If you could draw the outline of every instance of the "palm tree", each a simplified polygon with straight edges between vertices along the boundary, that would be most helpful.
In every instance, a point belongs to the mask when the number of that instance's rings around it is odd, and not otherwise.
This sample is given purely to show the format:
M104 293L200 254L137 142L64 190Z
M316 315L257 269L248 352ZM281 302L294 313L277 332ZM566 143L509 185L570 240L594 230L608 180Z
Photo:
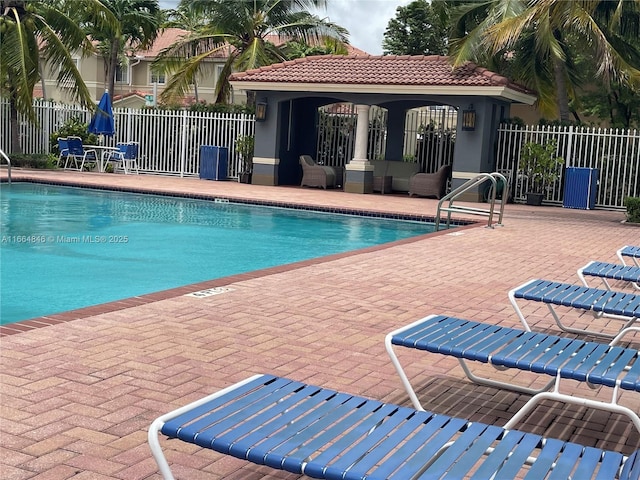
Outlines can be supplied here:
M99 42L98 47L105 60L105 70L107 81L107 90L113 98L117 68L121 65L121 58L127 49L133 51L150 47L158 34L162 18L162 13L157 0L100 0L119 22L115 25L108 27L95 24L95 18L87 17L87 33L95 40Z
M285 60L286 56L280 47L267 41L268 35L277 35L284 40L316 41L325 37L332 37L346 43L348 33L344 28L309 13L305 8L325 6L325 0L218 0L214 2L207 0L182 0L181 6L190 3L196 12L202 12L208 19L207 26L181 39L163 51L154 63L154 67L172 75L160 98L166 102L173 102L183 97L197 78L201 67L207 58L222 51L227 58L216 85L216 103L228 103L230 95L229 77L232 71L244 71Z
M289 41L284 44L281 49L286 56L286 60L291 60L304 57L318 55L347 55L349 52L345 44L338 40L328 37L326 37L317 44L311 45L303 41Z
M73 98L89 108L94 108L95 104L74 63L72 52L79 52L85 55L94 50L79 24L66 14L63 3L49 0L0 0L0 35L1 39L0 58L0 94L9 98L12 148L15 153L22 153L19 137L18 114L23 114L32 122L36 121L33 105L33 91L35 86L41 79L40 60L58 70L57 83L71 86L69 90ZM92 14L99 26L113 25L116 21L98 0L76 0L73 5L76 10Z
M167 20L163 25L164 28L180 28L193 33L200 32L206 29L208 23L207 18L201 10L194 9L193 2L187 2L179 5L177 9L169 10L166 12L167 16ZM184 58L189 58L197 54L198 50L198 45L193 43L191 52ZM199 102L198 87L196 78L193 83L195 101Z
M491 62L512 62L511 74L518 81L537 90L539 94L539 107L545 115L558 111L561 122L570 120L569 100L576 99L575 89L579 84L579 76L574 66L572 48L577 42L590 45L593 52L594 61L600 66L598 74L606 78L610 76L636 88L640 86L640 66L638 50L629 42L638 31L640 0L587 1L540 0L533 2L522 0L491 0L487 2L472 2L461 7L456 19L450 53L455 67L470 59L485 65Z

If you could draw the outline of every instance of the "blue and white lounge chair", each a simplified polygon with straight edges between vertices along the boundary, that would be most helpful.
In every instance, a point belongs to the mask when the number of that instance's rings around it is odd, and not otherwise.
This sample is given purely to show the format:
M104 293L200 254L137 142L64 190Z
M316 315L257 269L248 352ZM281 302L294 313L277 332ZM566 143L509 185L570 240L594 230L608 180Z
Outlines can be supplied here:
M637 480L640 473L640 450L626 457L618 453L502 428L403 407L268 375L258 375L160 417L151 424L147 439L164 480L174 478L160 444L158 433L257 464L315 478L335 480L404 480L417 478L462 479L472 474L474 478L580 479L597 478L601 480Z
M636 266L640 267L640 246L624 246L616 252L619 258L624 265L627 265L625 258L627 258Z
M440 315L432 315L389 333L385 339L386 349L414 407L419 411L423 408L396 354L394 346L403 347L445 355L454 356L459 362L468 378L475 383L535 394L507 423L504 428L512 429L543 400L574 404L626 415L640 432L640 417L636 411L619 404L619 396L622 389L640 394L640 350L616 346L629 331L640 331L640 327L633 327L617 336L610 345L533 332ZM538 374L552 376L552 381L535 391L515 384L478 376L472 373L468 365L470 361L490 364L497 369L513 368ZM567 380L586 382L592 386L613 388L610 402L560 392L560 388Z
M600 331L587 328L583 329L570 327L562 323L559 316L555 310L555 306L561 306L578 309L591 313L597 318L605 315L625 322L620 330L626 329L640 319L640 295L631 293L594 288L539 279L534 279L508 292L509 299L525 330L530 331L530 328L517 302L518 299L544 303L548 308L556 323L561 329L569 333L584 334L613 338L616 334L610 334Z
M577 274L585 286L589 287L586 277L596 277L601 279L607 290L612 290L611 286L609 283L610 280L629 282L635 289L640 290L640 267L623 265L603 262L593 261L578 269Z

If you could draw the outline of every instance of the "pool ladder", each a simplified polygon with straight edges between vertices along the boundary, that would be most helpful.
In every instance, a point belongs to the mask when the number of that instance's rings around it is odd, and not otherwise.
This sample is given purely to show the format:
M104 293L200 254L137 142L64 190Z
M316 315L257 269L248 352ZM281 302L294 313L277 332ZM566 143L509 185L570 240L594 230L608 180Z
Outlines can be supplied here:
M450 227L452 212L486 216L488 217L487 228L494 228L493 219L497 192L498 180L502 181L504 186L501 197L500 209L497 223L494 225L503 226L502 222L505 205L509 195L509 183L506 177L502 173L496 172L492 173L481 173L450 192L441 199L438 204L435 222L435 230L438 231L440 227L442 212L447 212L446 223L446 229ZM454 201L461 195L474 187L478 187L486 182L490 182L488 197L489 208L485 209L476 207L458 205L454 205ZM444 202L448 202L448 206L443 206Z
M9 158L1 148L0 151L0 156L5 159L8 165L8 183L11 183L11 162Z

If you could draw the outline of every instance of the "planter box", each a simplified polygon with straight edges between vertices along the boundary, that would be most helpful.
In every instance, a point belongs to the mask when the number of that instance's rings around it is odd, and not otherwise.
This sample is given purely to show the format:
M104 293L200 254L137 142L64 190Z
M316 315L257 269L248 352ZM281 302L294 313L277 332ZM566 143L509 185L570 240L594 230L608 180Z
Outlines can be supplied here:
M544 195L539 193L532 193L528 192L527 194L526 192L526 204L529 205L537 206L541 206L543 201Z

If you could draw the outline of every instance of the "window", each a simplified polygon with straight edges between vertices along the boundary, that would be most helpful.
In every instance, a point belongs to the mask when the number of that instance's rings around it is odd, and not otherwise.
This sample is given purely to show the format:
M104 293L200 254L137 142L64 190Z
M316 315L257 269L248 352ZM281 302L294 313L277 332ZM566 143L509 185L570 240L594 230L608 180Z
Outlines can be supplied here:
M151 78L150 83L154 84L155 83L161 84L165 84L166 79L165 78L165 74L163 73L156 73L152 72L151 74Z
M121 83L128 84L129 82L129 67L127 66L122 65L118 65L116 69L115 78L116 82Z
M71 88L75 85L72 79L67 79L61 83L61 87L64 88ZM80 59L75 57L71 59L78 71L79 71L80 67ZM59 68L62 69L62 65L60 65Z

